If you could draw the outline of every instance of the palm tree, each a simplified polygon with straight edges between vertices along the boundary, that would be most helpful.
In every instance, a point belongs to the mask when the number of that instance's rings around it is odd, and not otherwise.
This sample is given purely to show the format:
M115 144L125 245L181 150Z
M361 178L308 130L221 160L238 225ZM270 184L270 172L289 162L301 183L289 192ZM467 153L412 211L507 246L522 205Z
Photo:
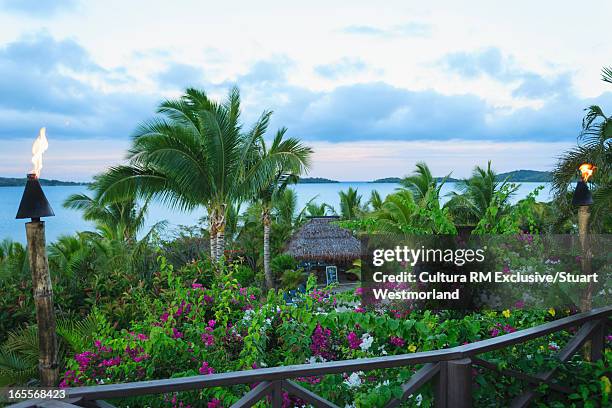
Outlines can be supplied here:
M491 167L491 162L489 161L486 169L479 166L475 167L470 178L462 182L459 187L463 194L451 193L452 198L446 205L450 210L456 220L471 224L475 224L484 217L488 209L492 204L497 192L504 190L508 193L504 195L502 202L496 203L503 210L497 214L501 216L508 207L510 199L518 187L513 185L506 180L499 181L496 173Z
M83 193L70 195L63 203L65 208L83 211L83 219L95 222L97 230L104 236L110 239L124 240L126 242L135 242L137 235L143 228L150 200L148 198L141 207L139 206L134 198L109 203L105 203L101 201L99 194L96 194L92 197ZM95 183L90 186L90 189L95 191L97 187Z
M269 177L271 168L276 168L283 156L268 155L263 161L259 154L259 143L267 128L272 113L266 110L248 131L244 131L240 119L240 95L237 88L232 88L223 104L212 100L203 91L189 88L181 98L163 101L156 112L162 116L145 122L136 130L128 156L128 164L112 168L98 179L102 193L100 199L104 202L113 202L131 197L157 198L174 208L186 210L203 206L207 210L211 240L211 258L218 261L224 253L226 216L227 207L234 202L250 198L270 182Z
M340 203L340 215L342 219L347 220L352 220L356 218L360 214L364 211L361 205L362 196L358 194L357 189L354 189L350 186L347 191L339 191Z
M417 202L423 200L430 191L438 198L441 189L450 175L450 174L443 178L440 182L432 176L431 172L426 163L422 162L418 162L416 165L416 169L413 174L402 179L400 181L401 186L412 192L414 198Z
M383 201L380 194L377 190L372 190L370 199L368 202L371 206L374 211L380 210L381 206L382 208Z
M311 200L306 204L304 214L309 217L319 217L331 215L335 214L334 208L330 205L326 203L322 203L320 204L316 203Z
M398 191L387 196L383 202L379 210L373 212L369 219L374 222L365 222L368 232L377 233L400 234L455 234L456 230L448 215L448 210L440 208L438 200L429 191L421 201L416 202L411 191L404 189L399 189Z
M29 263L26 248L20 243L5 238L0 244L0 282L4 278L19 276L27 276L29 273Z
M297 182L298 177L309 168L312 148L304 146L298 139L293 138L283 139L287 129L283 128L277 132L269 149L268 149L262 136L260 140L260 161L265 161L271 158L278 158L269 161L277 165L269 168L268 183L261 189L257 191L256 198L261 204L261 216L263 227L263 252L264 274L268 289L273 288L274 281L270 265L270 233L272 221L271 214L273 207L273 198L283 193L288 184Z
M560 206L570 210L568 190L572 182L577 179L579 166L584 163L593 163L596 167L596 172L590 181L594 190L593 196L594 200L592 211L592 227L601 230L609 229L612 222L609 209L612 205L612 176L611 172L612 162L612 116L607 116L601 107L593 105L585 109L587 113L582 122L582 130L578 139L582 143L566 152L560 159L553 172L553 187ZM612 67L602 69L602 80L607 83L612 83Z

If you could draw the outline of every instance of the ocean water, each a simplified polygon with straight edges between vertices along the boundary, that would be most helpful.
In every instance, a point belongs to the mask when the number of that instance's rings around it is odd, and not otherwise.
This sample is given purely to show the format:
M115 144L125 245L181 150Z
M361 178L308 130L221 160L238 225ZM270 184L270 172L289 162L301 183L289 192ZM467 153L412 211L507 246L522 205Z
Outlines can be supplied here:
M47 242L54 240L60 235L93 229L93 225L82 219L79 212L63 208L62 203L70 195L76 193L87 192L87 186L47 186L43 189L56 215L46 219ZM377 190L383 198L396 189L399 185L390 183L343 182L339 183L307 184L299 184L291 187L297 192L299 210L309 201L314 198L314 202L326 202L338 210L339 204L338 191L346 190L350 187L356 188L363 197L364 202L368 200L373 190ZM0 240L7 238L23 243L25 239L25 233L24 220L14 220L23 191L23 187L0 187ZM194 225L206 213L203 208L188 212L183 212L170 209L158 203L152 203L146 225L150 226L162 220L168 220L167 234L171 234L179 225ZM552 198L550 183L522 183L512 200L516 201L523 198L538 186L543 184L544 190L538 195L538 201L548 201ZM448 183L443 186L442 195L445 196L452 191L456 191L456 183ZM442 202L448 201L448 197L443 197Z

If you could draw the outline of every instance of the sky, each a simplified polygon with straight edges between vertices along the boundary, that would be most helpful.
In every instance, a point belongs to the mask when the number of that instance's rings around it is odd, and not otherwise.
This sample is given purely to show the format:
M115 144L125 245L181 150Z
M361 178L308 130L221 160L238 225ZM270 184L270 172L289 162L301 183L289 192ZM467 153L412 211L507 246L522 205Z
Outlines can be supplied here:
M520 169L549 170L564 150L576 144L584 108L590 105L612 106L612 89L600 80L601 67L612 65L612 43L608 41L611 1L589 1L589 6L573 1L458 2L454 1L314 1L304 2L270 1L162 1L0 0L0 176L21 177L30 169L30 147L41 126L46 126L50 147L45 155L42 177L84 181L124 159L133 132L140 122L154 117L156 107L163 99L178 97L187 86L202 88L214 98L222 99L233 85L239 86L243 101L243 118L247 126L268 108L274 111L269 133L284 126L316 151L309 176L353 181L407 175L418 161L426 161L435 175L468 176L475 165L485 166L490 159L498 172Z

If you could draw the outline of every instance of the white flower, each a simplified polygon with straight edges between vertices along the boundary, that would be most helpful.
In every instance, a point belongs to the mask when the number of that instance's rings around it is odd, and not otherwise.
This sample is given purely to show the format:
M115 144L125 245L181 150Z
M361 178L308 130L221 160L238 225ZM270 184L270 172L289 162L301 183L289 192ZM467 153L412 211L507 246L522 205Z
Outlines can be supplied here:
M387 355L387 351L385 349L385 345L383 345L379 347L378 350L381 354L382 355Z
M344 382L349 388L356 388L360 386L361 386L362 382L361 377L360 379L359 373L357 373L353 372Z
M250 321L255 313L256 312L252 309L247 309L244 314L243 319L245 321Z
M362 342L361 341L360 347L363 351L367 351L372 345L374 338L368 333L364 333L361 338Z
M306 361L307 364L313 364L321 362L325 362L328 361L324 358L320 356L310 356Z
M356 408L354 404L354 403L350 404L346 404L344 408Z
M422 404L422 400L423 400L422 394L418 394L415 398L416 405L419 406ZM410 400L413 396L412 393L409 397Z

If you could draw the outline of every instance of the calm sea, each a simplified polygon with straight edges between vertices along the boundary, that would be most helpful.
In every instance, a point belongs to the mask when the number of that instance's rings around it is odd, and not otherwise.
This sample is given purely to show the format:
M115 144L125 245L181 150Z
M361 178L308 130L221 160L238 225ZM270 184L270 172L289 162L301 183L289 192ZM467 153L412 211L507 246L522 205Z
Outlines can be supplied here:
M51 241L62 235L92 229L92 224L82 219L79 212L63 208L62 203L69 195L87 191L86 186L48 186L43 188L56 216L47 219L47 240ZM372 191L377 190L383 198L396 189L399 185L387 183L348 182L323 184L300 184L293 186L298 196L298 208L302 208L308 201L315 197L315 202L325 202L338 209L339 205L338 191L354 187L363 197L363 202L368 200ZM9 238L21 242L25 242L25 233L24 220L14 220L24 187L0 187L0 239ZM168 234L179 225L194 225L205 213L203 208L192 212L181 212L169 209L159 204L151 205L147 222L149 226L161 220L168 220ZM551 197L551 189L549 183L522 183L517 193L514 197L514 201L521 199L540 185L544 185L544 190L539 194L538 201L549 201ZM446 183L442 190L443 196L456 189L456 183Z

